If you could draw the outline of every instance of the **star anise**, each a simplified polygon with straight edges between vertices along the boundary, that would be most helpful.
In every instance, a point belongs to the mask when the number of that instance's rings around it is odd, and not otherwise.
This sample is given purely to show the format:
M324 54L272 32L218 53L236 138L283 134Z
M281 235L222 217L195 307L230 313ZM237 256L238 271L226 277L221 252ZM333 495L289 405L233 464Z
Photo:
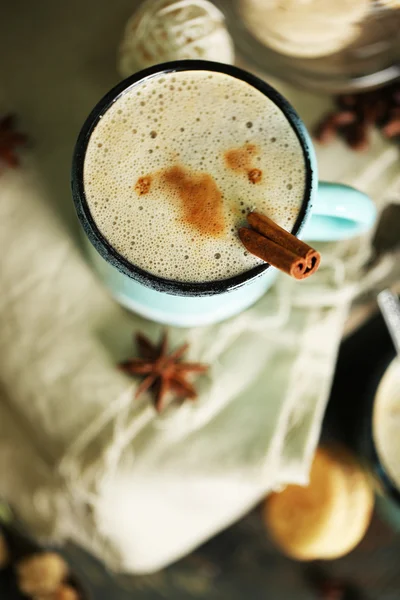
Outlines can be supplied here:
M10 114L0 119L0 171L2 164L12 168L19 166L20 161L17 152L17 148L25 146L28 140L27 136L16 131L15 126L15 116Z
M154 397L154 408L160 413L163 409L166 396L172 393L177 399L195 399L197 395L196 389L187 379L188 374L203 373L209 368L206 364L182 362L182 358L188 347L187 343L170 353L168 351L168 335L165 331L159 345L154 345L147 337L140 333L136 334L136 340L139 351L142 358L135 358L122 362L119 366L124 373L131 375L140 375L144 377L135 394L136 398L146 391L151 391Z

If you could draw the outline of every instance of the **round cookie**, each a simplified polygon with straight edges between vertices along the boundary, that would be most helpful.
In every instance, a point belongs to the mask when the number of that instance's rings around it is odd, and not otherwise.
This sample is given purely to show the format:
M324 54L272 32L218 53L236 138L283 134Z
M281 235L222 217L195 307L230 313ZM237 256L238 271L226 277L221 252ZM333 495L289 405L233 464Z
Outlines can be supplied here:
M343 514L346 509L346 492L343 474L338 466L325 451L318 450L313 463L310 475L310 482L308 486L289 485L282 492L273 494L266 501L264 513L265 522L272 536L280 547L289 555L300 560L308 560L316 558L326 553L329 542L341 526Z
M341 448L336 447L330 450L332 456L339 460L343 471L346 488L347 490L346 509L343 514L343 525L336 535L337 543L336 549L331 539L332 551L325 554L324 559L334 559L344 555L351 551L361 541L365 534L370 522L374 505L374 496L367 476L353 455Z
M373 503L373 496L365 476L356 462L343 454L324 449L318 449L312 466L309 486L288 485L281 493L272 494L266 501L264 509L264 520L273 538L286 554L299 560L332 559L346 554L362 539L370 520Z

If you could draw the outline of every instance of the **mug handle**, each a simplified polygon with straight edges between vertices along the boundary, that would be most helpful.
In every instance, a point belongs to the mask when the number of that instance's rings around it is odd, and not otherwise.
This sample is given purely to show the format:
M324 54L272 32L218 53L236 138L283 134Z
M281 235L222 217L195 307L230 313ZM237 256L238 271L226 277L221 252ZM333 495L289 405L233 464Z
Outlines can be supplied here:
M365 194L349 186L337 183L319 182L317 193L311 216L302 233L301 237L310 241L332 241L348 239L362 234L372 227L376 219L377 212L372 200Z

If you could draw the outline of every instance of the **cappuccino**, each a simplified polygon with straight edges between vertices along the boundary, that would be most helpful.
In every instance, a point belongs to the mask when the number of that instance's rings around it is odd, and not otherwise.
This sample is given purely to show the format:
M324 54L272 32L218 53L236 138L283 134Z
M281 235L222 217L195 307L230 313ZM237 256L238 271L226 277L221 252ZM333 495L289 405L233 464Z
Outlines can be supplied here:
M98 229L111 246L130 263L158 277L185 282L203 282L226 279L240 274L263 262L246 252L237 235L238 228L246 224L246 215L251 209L266 215L291 232L305 197L306 167L303 149L295 132L283 113L272 100L246 82L226 74L207 71L189 71L156 74L132 85L116 100L98 122L89 140L84 163L84 188L89 209Z

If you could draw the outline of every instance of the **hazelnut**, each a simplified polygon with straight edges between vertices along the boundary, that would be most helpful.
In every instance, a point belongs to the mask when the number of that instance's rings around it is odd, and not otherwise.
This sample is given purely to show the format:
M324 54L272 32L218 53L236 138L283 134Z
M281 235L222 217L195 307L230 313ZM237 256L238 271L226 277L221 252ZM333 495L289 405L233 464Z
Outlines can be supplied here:
M32 596L48 595L53 593L57 590L68 575L68 565L61 556L55 553L47 552L33 555L26 558L19 562L16 567L19 588L22 593Z

